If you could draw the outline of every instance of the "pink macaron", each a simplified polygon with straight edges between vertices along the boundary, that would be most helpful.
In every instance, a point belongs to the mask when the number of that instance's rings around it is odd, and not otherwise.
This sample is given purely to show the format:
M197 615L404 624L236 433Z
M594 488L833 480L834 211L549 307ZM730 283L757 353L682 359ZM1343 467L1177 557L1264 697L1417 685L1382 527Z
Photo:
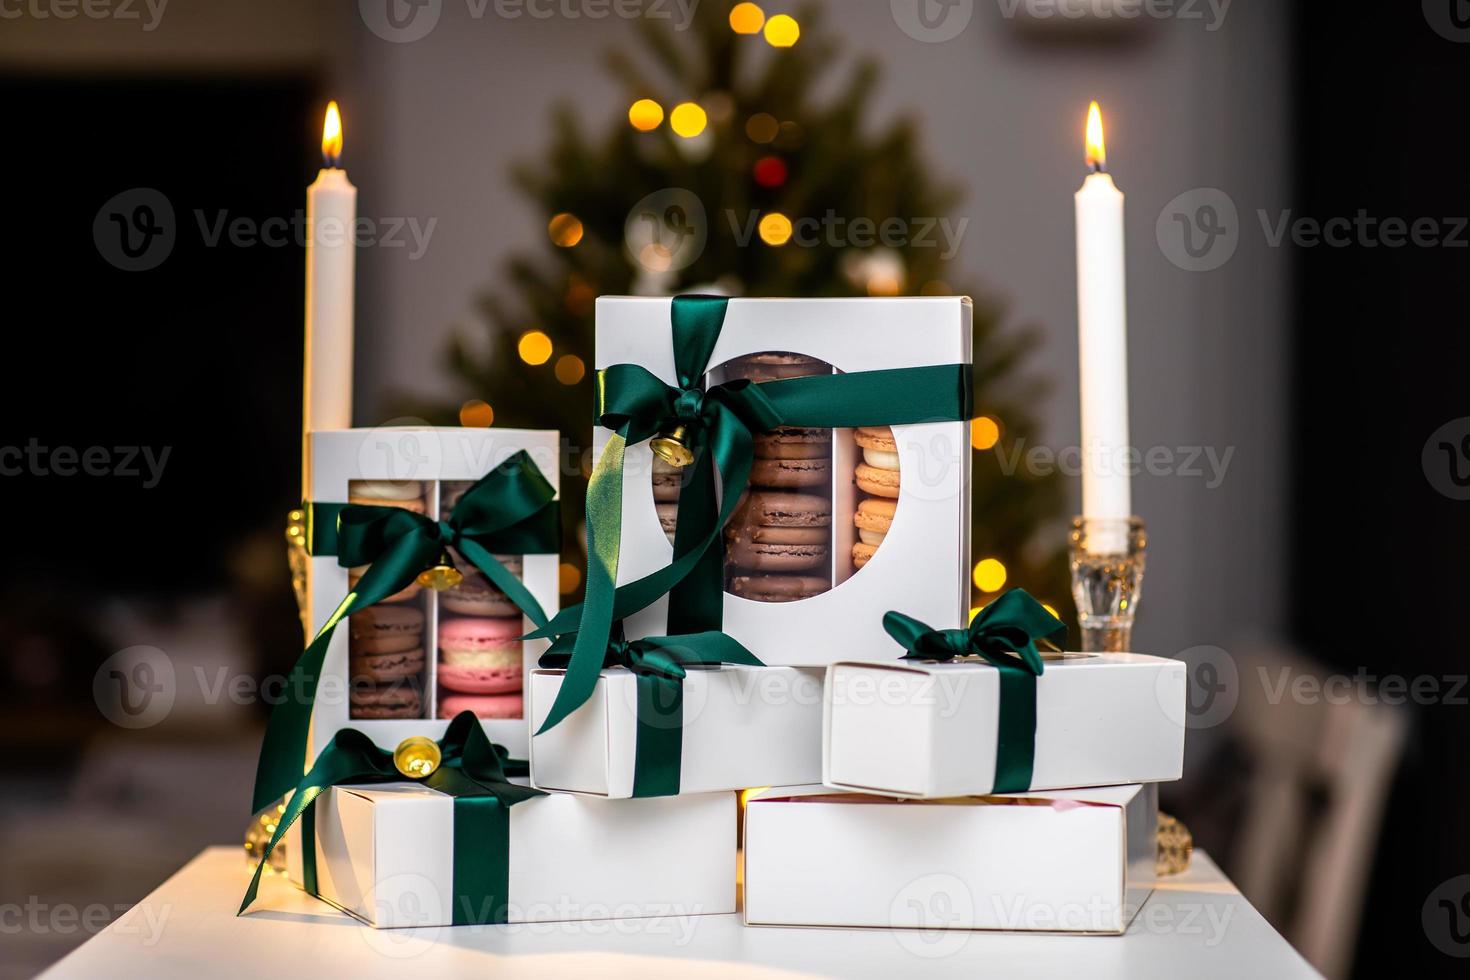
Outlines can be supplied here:
M438 677L442 687L455 692L480 695L519 692L523 686L523 645L519 637L523 631L521 618L455 617L442 620L439 627L439 656Z
M461 694L445 696L440 699L438 710L440 719L450 719L467 710L473 712L479 719L515 719L523 717L523 698L519 692L493 695L469 695Z

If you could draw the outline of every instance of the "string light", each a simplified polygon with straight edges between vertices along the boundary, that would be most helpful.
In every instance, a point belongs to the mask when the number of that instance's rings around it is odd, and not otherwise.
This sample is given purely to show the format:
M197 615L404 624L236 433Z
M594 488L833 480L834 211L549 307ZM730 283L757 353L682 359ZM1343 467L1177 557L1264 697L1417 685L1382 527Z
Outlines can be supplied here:
M707 115L704 109L695 102L684 102L676 106L670 114L670 124L675 133L684 138L693 138L699 136L705 129L707 125Z
M999 591L1005 584L1007 577L1006 567L996 558L986 558L976 564L973 571L973 580L977 588L984 592L991 593Z
M757 161L754 168L753 175L756 183L763 187L772 188L780 187L786 182L788 175L788 166L782 158L775 156L766 156Z
M767 144L776 139L780 129L780 122L771 114L762 112L752 115L746 122L746 134L752 141L761 144Z
M985 451L994 447L999 440L1001 433L1000 427L996 420L988 416L982 416L971 421L971 442L974 449L981 451Z
M776 48L790 48L796 44L800 35L799 25L794 18L786 14L779 14L766 21L764 28L764 35L767 43Z
M734 6L729 15L729 23L731 28L736 34L751 35L759 33L765 21L765 13L757 4L749 2L741 2Z
M494 413L492 406L480 399L472 399L467 401L460 407L459 418L461 426L468 427L489 427L493 425Z
M570 386L579 383L585 375L585 365L581 358L575 355L569 354L559 358L554 367L555 378L561 383Z
M774 212L763 216L759 224L759 233L762 240L767 244L773 246L781 246L786 244L791 238L793 231L792 223L788 217L778 212Z
M664 119L664 111L661 105L654 100L645 98L635 101L630 108L628 114L630 124L636 129L642 132L648 132L657 128Z
M523 361L532 365L541 365L546 363L553 354L553 344L548 335L538 330L532 330L523 334L518 343L518 353Z
M567 248L574 247L582 240L584 233L584 227L581 221L570 213L559 213L552 218L548 224L548 233L551 239L558 247Z

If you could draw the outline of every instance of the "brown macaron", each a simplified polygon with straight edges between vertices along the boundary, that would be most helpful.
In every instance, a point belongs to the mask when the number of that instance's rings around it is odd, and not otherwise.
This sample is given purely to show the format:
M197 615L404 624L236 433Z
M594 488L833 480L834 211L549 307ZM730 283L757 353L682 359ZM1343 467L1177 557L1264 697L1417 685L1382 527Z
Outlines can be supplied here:
M813 459L830 457L832 441L831 429L787 427L780 427L772 431L758 434L754 438L754 454L757 459Z
M486 577L475 571L467 571L459 585L441 593L439 598L441 609L470 616L511 617L520 615L520 610L508 596L493 585Z
M750 483L756 486L780 488L796 488L820 486L829 483L831 474L831 464L828 458L797 458L793 459L756 459L751 468Z
M349 495L348 503L354 505L399 508L418 514L426 514L426 507L422 499L393 500L353 495Z
M425 665L425 651L421 646L410 650L393 653L370 654L352 653L349 657L350 677L354 683L382 684L421 676Z
M672 544L674 540L677 527L678 507L677 503L659 502L654 505L661 528Z
M350 717L354 719L373 720L404 719L417 719L423 716L423 694L412 684L401 682L378 687L354 688L349 695Z
M425 621L424 614L419 608L408 605L376 605L351 616L349 620L351 653L360 654L399 653L421 647Z
M805 355L781 352L764 352L738 358L728 364L732 375L758 383L776 380L831 374L830 366L816 358Z
M660 503L673 503L678 501L683 482L683 468L672 466L656 455L653 457L652 476L653 499Z
M730 580L728 590L731 594L754 601L767 602L789 602L809 598L827 591L831 587L826 577L791 575L754 575L750 576L736 576Z
M817 569L826 565L830 550L831 503L825 497L807 494L753 491L742 501L727 530L727 558L732 565L745 570L785 573Z

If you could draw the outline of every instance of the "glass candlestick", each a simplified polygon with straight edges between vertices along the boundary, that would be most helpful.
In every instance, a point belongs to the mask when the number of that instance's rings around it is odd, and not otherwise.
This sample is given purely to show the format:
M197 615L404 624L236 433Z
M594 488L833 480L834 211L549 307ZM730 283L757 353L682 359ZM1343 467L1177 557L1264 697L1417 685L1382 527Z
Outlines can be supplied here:
M1073 520L1069 540L1069 557L1073 595L1082 631L1082 652L1125 652L1131 650L1131 631L1140 596L1145 564L1146 536L1144 523L1139 517L1110 519L1078 517Z

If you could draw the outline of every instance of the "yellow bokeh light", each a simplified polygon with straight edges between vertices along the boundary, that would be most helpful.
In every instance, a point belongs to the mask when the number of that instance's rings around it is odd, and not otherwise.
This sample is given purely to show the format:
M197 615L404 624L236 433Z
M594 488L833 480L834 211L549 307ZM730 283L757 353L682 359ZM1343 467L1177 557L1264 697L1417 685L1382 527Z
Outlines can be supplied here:
M973 571L973 580L977 588L984 592L991 593L999 591L1005 584L1007 577L1006 567L998 560L993 558L986 558L976 564Z
M740 2L732 9L729 15L729 23L732 30L738 34L749 35L759 33L765 22L765 15L763 11L757 4L749 2Z
M544 364L551 358L553 351L553 343L547 334L538 330L532 330L523 334L518 343L518 353L522 360L531 365L539 365Z
M675 133L684 138L692 138L701 134L707 126L707 115L704 109L694 102L684 102L676 106L670 114L670 124Z
M869 296L874 297L893 297L898 295L900 291L900 281L892 274L880 273L870 278L866 284L866 289Z
M573 592L580 586L582 578L582 571L575 565L564 561L559 567L559 590L561 594L567 594Z
M800 34L800 29L796 19L786 14L780 14L770 18L764 25L764 35L766 40L771 46L779 48L790 48L798 41Z
M586 372L585 365L581 358L575 355L568 354L559 358L554 367L554 372L558 381L565 385L575 385L582 380Z
M987 415L971 420L971 440L973 448L980 451L985 451L994 447L1000 438L1001 432L999 424L992 418Z
M553 243L560 247L567 248L575 246L582 240L584 233L584 227L581 221L570 213L561 213L554 216L548 224L548 233Z
M746 134L754 143L765 144L772 142L779 133L780 123L775 117L767 113L758 113L751 116L746 123Z
M459 418L461 426L468 427L488 427L492 425L494 420L494 410L485 400L473 399L464 403L459 410Z
M654 100L645 98L635 101L630 108L628 114L630 124L639 131L646 132L656 129L664 119L664 111L661 105Z
M762 240L767 244L773 246L782 246L790 240L793 232L792 221L782 213L776 212L765 215L759 222L759 233Z

